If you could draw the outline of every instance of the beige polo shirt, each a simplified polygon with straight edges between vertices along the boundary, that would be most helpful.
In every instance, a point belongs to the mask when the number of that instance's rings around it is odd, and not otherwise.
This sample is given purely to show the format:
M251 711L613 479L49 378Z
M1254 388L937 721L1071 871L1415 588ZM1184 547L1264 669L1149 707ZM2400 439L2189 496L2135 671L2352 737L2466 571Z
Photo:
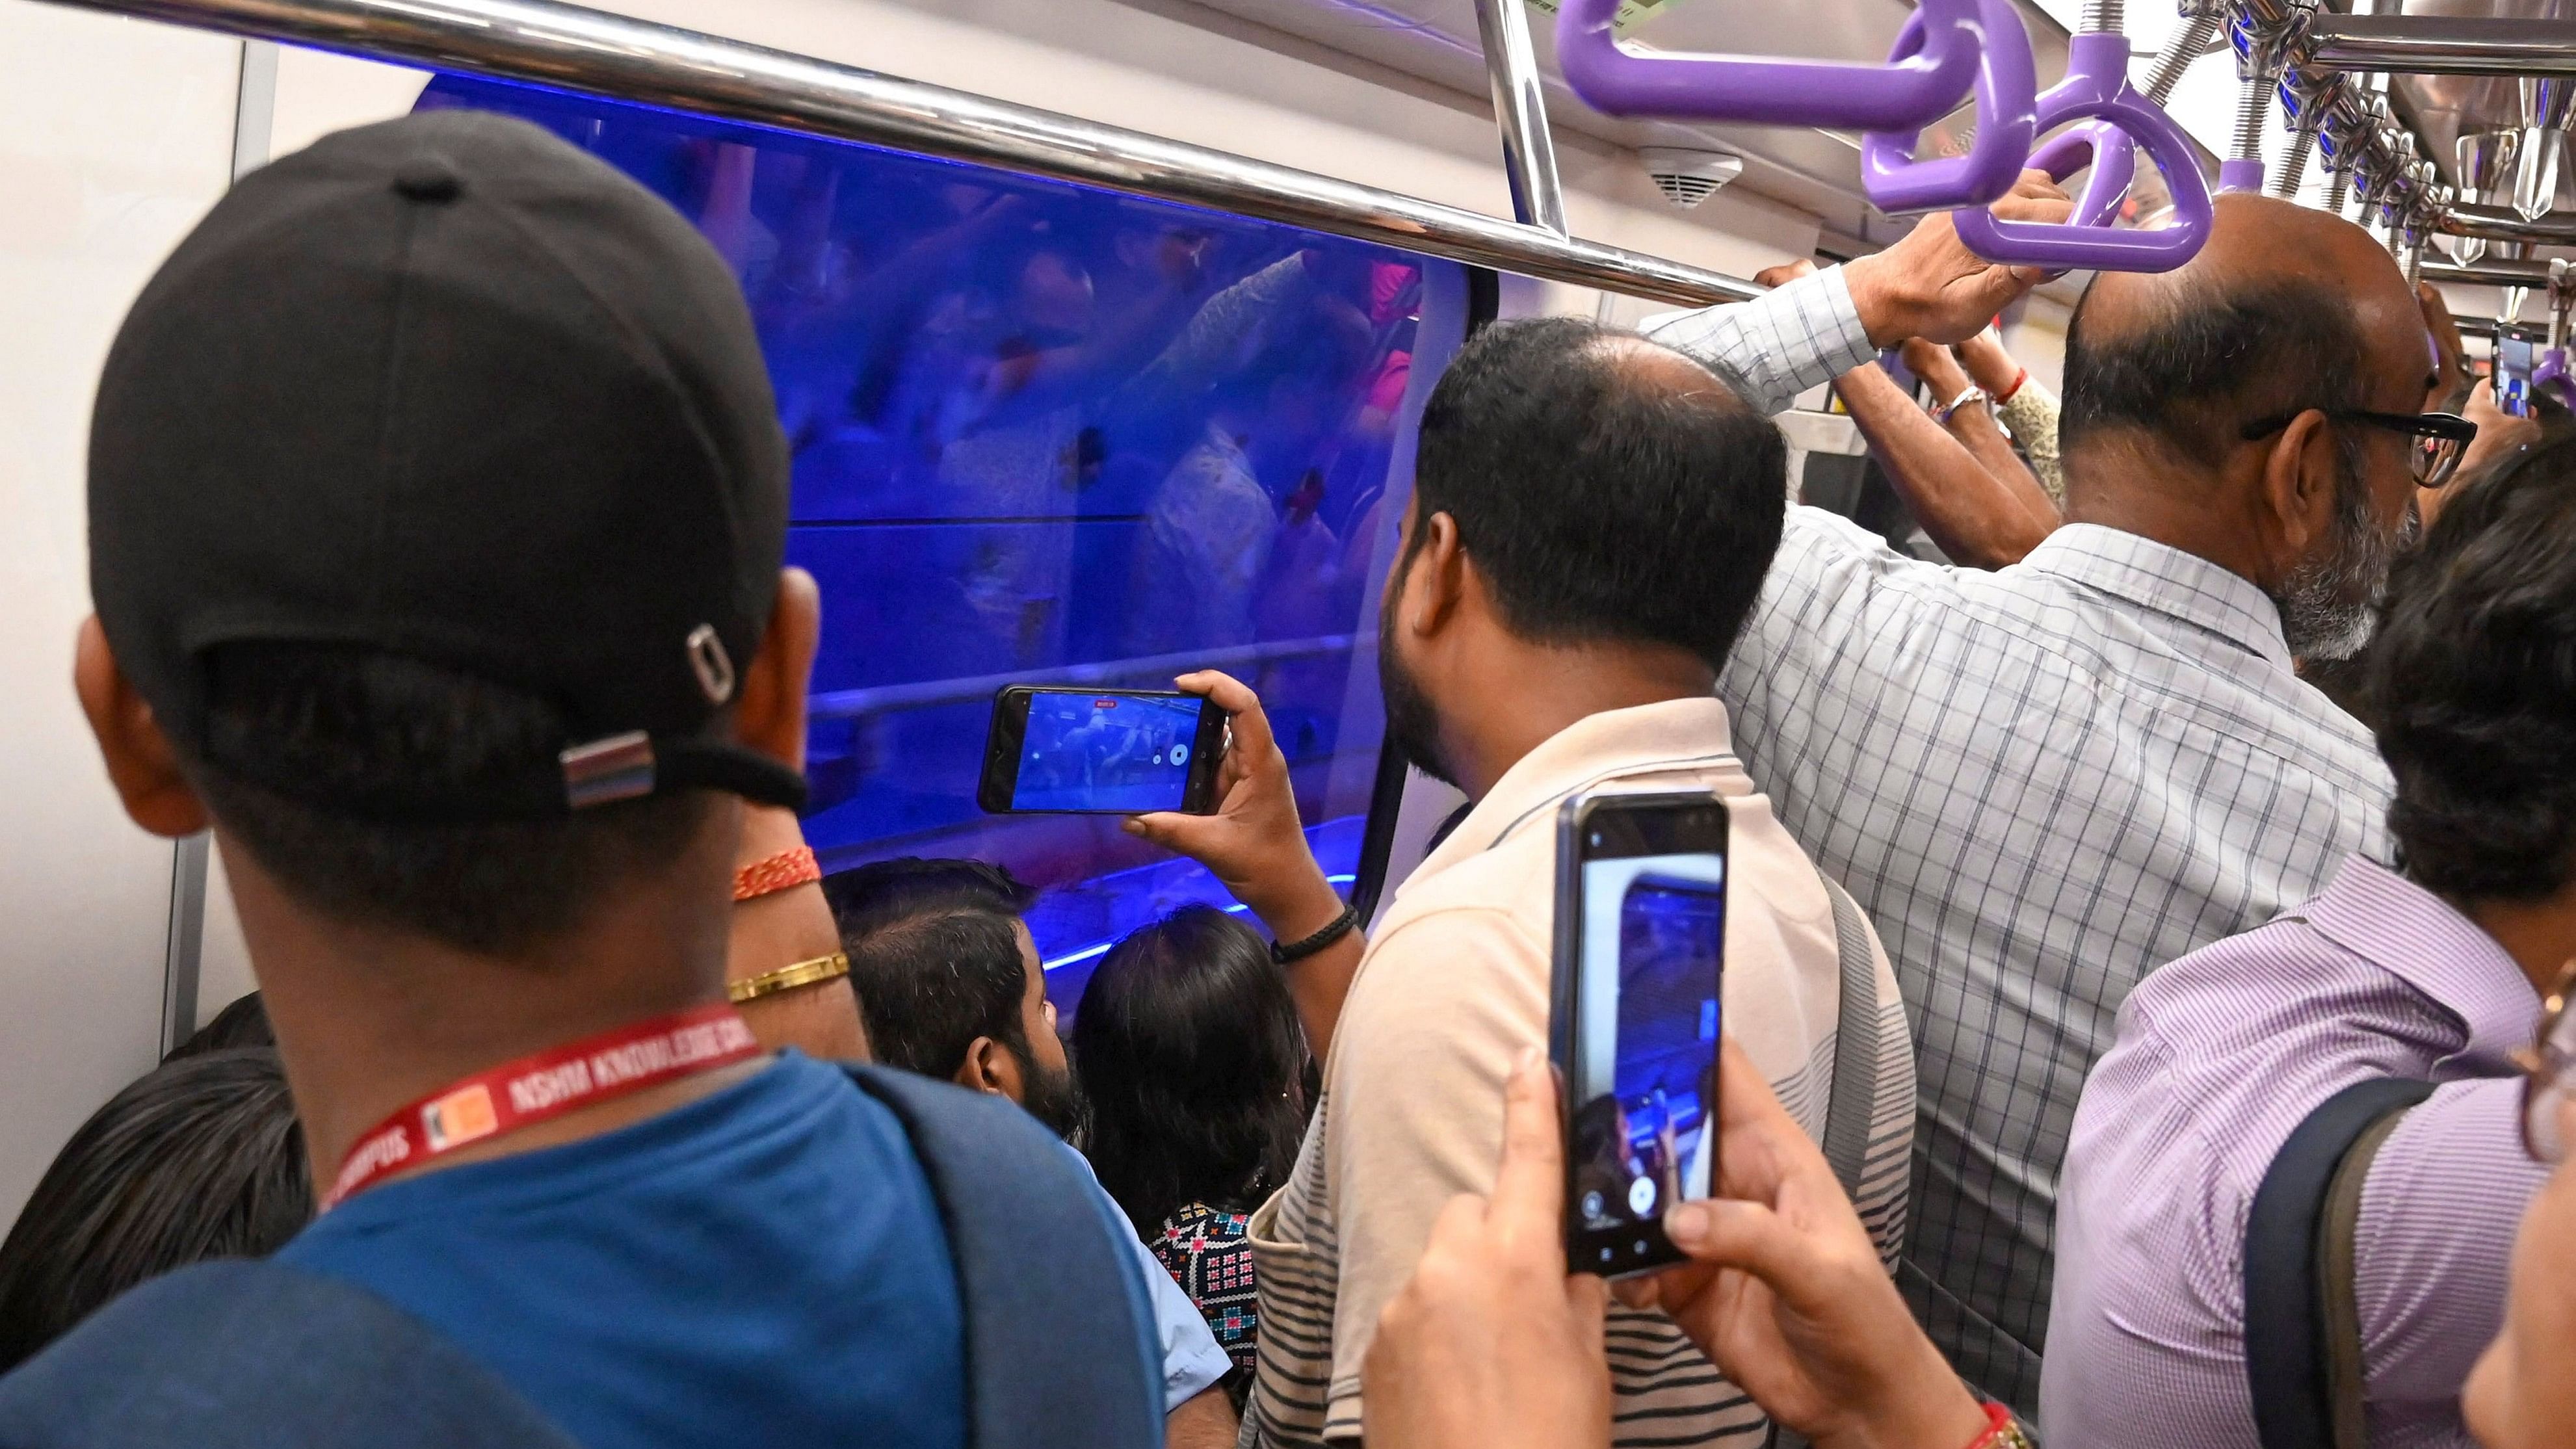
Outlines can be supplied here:
M1731 753L1725 707L1705 697L1595 714L1564 730L1519 761L1399 889L1373 929L1324 1069L1324 1091L1291 1181L1252 1218L1262 1337L1259 1374L1243 1425L1246 1445L1358 1437L1361 1427L1360 1369L1381 1309L1412 1273L1436 1216L1454 1194L1489 1190L1499 1156L1504 1081L1522 1050L1547 1044L1557 804L1574 791L1614 784L1645 789L1715 788L1731 810L1722 1013L1729 1029L1809 1133L1821 1139L1833 1073L1840 973L1831 902L1815 871ZM1756 1441L1767 1431L1766 1419L1663 1315L1613 1307L1607 1333L1620 1445ZM1872 936L1879 986L1879 1109L1865 1175L1864 1216L1891 1265L1903 1234L1903 1197L1915 1115L1911 1049L1889 964Z

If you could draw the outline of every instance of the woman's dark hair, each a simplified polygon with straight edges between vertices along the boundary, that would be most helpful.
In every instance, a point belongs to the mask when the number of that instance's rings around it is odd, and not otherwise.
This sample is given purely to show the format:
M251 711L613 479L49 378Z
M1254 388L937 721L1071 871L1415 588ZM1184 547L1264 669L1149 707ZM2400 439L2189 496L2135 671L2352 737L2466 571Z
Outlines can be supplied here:
M1299 1097L1307 1047L1279 969L1259 935L1223 911L1195 904L1129 934L1105 955L1082 996L1073 1031L1074 1067L1092 1116L1088 1154L1101 1182L1143 1236L1151 1236L1173 1212L1193 1202L1239 1207L1284 1179L1297 1153L1305 1118Z
M175 1058L122 1090L81 1127L50 1166L0 1249L0 1372L16 1366L126 1290L163 1273L213 1258L266 1256L295 1236L314 1215L305 1146L276 1052L245 1047Z
M2397 787L2388 818L2403 866L2416 882L2454 899L2530 899L2555 893L2576 873L2576 435L2561 435L2461 489L2418 549L2401 559L2393 573L2384 621L2368 654L2367 678L2378 742Z
M186 1057L239 1048L275 1048L275 1035L266 1014L261 992L254 990L230 1003L212 1019L164 1056L165 1063Z

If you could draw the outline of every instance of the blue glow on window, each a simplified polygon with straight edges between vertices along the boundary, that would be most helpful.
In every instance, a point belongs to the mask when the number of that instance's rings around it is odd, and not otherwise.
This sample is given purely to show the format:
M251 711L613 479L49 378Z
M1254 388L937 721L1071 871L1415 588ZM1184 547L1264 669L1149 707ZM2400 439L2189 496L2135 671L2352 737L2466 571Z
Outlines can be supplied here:
M1122 834L1114 817L985 815L974 801L992 695L1012 683L1163 688L1188 669L1225 668L1263 695L1327 878L1354 886L1384 725L1373 666L1377 597L1410 488L1411 436L1423 392L1465 333L1463 267L1287 227L1005 173L526 86L442 75L419 103L504 111L538 122L623 168L697 223L740 276L767 355L794 461L790 557L822 586L825 625L813 683L807 834L829 870L896 855L967 856L999 862L1047 892L1029 922L1060 1004L1071 1005L1099 956L1123 933L1189 901L1234 904L1207 872Z

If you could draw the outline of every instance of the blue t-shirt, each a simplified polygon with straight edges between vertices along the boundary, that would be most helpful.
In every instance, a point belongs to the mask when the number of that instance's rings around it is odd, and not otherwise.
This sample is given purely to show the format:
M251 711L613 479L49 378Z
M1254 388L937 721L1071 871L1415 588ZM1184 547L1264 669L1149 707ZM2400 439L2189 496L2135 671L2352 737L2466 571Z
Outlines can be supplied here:
M862 1441L882 1449L963 1449L965 1401L961 1304L935 1198L898 1119L838 1069L791 1052L753 1078L681 1108L594 1139L379 1185L323 1216L277 1254L281 1261L368 1289L443 1332L589 1449L659 1449L688 1444L841 1445Z

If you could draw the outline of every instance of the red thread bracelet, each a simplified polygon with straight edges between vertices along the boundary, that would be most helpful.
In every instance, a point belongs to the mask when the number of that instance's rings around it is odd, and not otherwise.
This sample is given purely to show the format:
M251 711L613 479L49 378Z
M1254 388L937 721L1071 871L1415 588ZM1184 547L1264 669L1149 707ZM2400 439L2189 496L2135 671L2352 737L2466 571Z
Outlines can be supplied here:
M2029 374L2026 368L2018 369L2016 379L2001 392L1994 395L1994 401L1999 406L2015 395L2029 379Z
M810 847L801 845L738 869L734 878L733 897L737 904L805 884L819 882L822 877L816 857Z
M2009 1408L2000 1403L1989 1401L1981 1405L1988 1421L1988 1428L1968 1445L1965 1449L2011 1449L2029 1444L2028 1437L2020 1431Z

